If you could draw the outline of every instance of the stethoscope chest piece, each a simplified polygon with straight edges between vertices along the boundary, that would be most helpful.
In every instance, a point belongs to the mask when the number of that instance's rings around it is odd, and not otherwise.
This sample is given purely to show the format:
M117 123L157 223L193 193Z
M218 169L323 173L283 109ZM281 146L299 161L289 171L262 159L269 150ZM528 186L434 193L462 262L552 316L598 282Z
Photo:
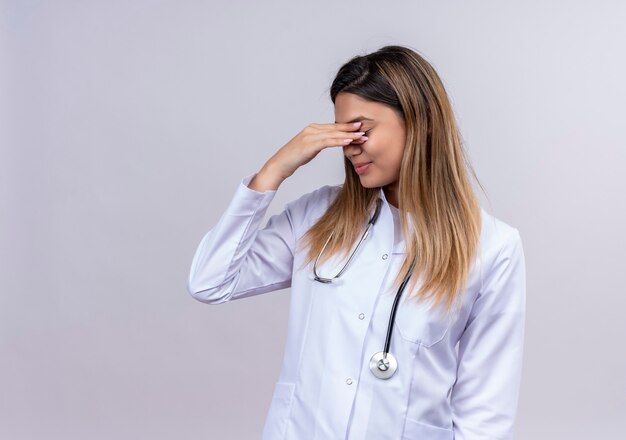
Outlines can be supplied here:
M370 358L369 367L373 375L380 379L388 379L393 376L397 369L398 363L395 357L389 352L392 332L396 311L399 299L412 273L416 263L415 258L411 266L397 292L391 310L384 347L383 351L377 352ZM317 264L334 233L333 231L320 251L313 265L313 279L318 282L325 283L336 283L339 279L340 275L344 272L364 240L368 236L370 229L375 223L379 215L382 204L382 199L378 198L375 212L368 224L367 228L346 262L343 267L335 277L331 278L327 278L320 276L317 272Z
M384 358L384 353L381 351L376 353L370 358L369 367L371 371L377 378L382 379L387 379L393 376L393 375L397 369L398 364L396 358L392 354L388 352Z

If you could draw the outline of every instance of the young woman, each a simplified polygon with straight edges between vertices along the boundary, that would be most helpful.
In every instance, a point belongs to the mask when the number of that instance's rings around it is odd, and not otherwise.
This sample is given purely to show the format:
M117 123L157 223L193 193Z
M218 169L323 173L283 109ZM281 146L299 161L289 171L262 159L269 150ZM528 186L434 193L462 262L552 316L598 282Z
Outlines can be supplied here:
M263 439L348 439L503 440L512 438L521 376L525 311L525 261L519 230L485 212L479 205L468 178L470 166L464 154L453 111L439 76L427 61L410 48L386 45L374 53L353 58L340 68L329 92L335 107L335 123L308 125L270 158L258 172L243 178L224 214L201 241L193 259L187 289L200 302L215 304L291 287L287 342L282 366L264 428ZM261 229L260 224L280 184L325 148L342 147L346 174L343 185L325 185L290 202Z

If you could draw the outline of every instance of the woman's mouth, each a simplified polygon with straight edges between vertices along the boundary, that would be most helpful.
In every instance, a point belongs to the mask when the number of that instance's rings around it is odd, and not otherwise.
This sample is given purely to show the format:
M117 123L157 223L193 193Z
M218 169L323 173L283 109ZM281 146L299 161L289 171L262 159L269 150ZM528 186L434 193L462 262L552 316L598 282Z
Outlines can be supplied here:
M369 163L359 164L361 165L354 164L355 170L358 175L365 173L369 167L369 165L373 162L367 162Z

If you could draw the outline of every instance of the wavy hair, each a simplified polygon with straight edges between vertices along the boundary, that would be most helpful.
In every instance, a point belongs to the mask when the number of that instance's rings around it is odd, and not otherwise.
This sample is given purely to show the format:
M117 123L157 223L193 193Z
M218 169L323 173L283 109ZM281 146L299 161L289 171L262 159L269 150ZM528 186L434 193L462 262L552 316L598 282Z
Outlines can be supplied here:
M340 92L352 93L364 99L384 104L397 111L405 122L406 136L399 177L398 199L402 233L405 239L407 257L393 283L396 289L411 268L412 259L417 260L404 299L413 298L433 301L433 306L444 304L447 313L465 289L468 275L479 244L481 225L480 205L469 181L469 170L482 188L464 150L451 103L440 78L429 62L415 51L407 47L395 45L387 45L370 54L356 56L340 67L330 89L332 103ZM315 260L331 233L335 231L320 260L320 265L337 252L346 257L359 237L363 226L369 219L380 188L364 188L349 159L344 156L345 179L335 198L325 212L301 238L302 244L309 247L303 266ZM418 291L413 291L419 278L423 281Z

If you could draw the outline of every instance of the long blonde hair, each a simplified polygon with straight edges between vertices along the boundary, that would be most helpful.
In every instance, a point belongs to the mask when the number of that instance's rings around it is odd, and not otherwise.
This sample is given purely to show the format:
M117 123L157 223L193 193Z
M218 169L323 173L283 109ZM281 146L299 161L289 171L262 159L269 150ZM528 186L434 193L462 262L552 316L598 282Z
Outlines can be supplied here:
M333 104L339 92L351 93L371 101L385 104L396 110L406 124L406 141L400 169L398 198L402 232L405 238L407 258L401 267L393 284L397 289L408 272L415 257L416 263L405 291L414 293L403 297L433 300L432 307L444 303L446 312L450 311L459 294L464 291L473 260L479 244L481 225L480 206L468 178L468 168L482 188L464 151L452 107L441 80L432 66L413 49L389 44L368 55L354 57L340 68L330 88L330 94ZM368 220L380 189L363 187L349 159L344 156L345 180L333 201L325 212L301 238L301 244L309 247L303 266L315 259L331 233L335 231L318 264L322 264L339 251L345 258L358 238L363 226ZM419 291L412 292L419 278L423 279Z

